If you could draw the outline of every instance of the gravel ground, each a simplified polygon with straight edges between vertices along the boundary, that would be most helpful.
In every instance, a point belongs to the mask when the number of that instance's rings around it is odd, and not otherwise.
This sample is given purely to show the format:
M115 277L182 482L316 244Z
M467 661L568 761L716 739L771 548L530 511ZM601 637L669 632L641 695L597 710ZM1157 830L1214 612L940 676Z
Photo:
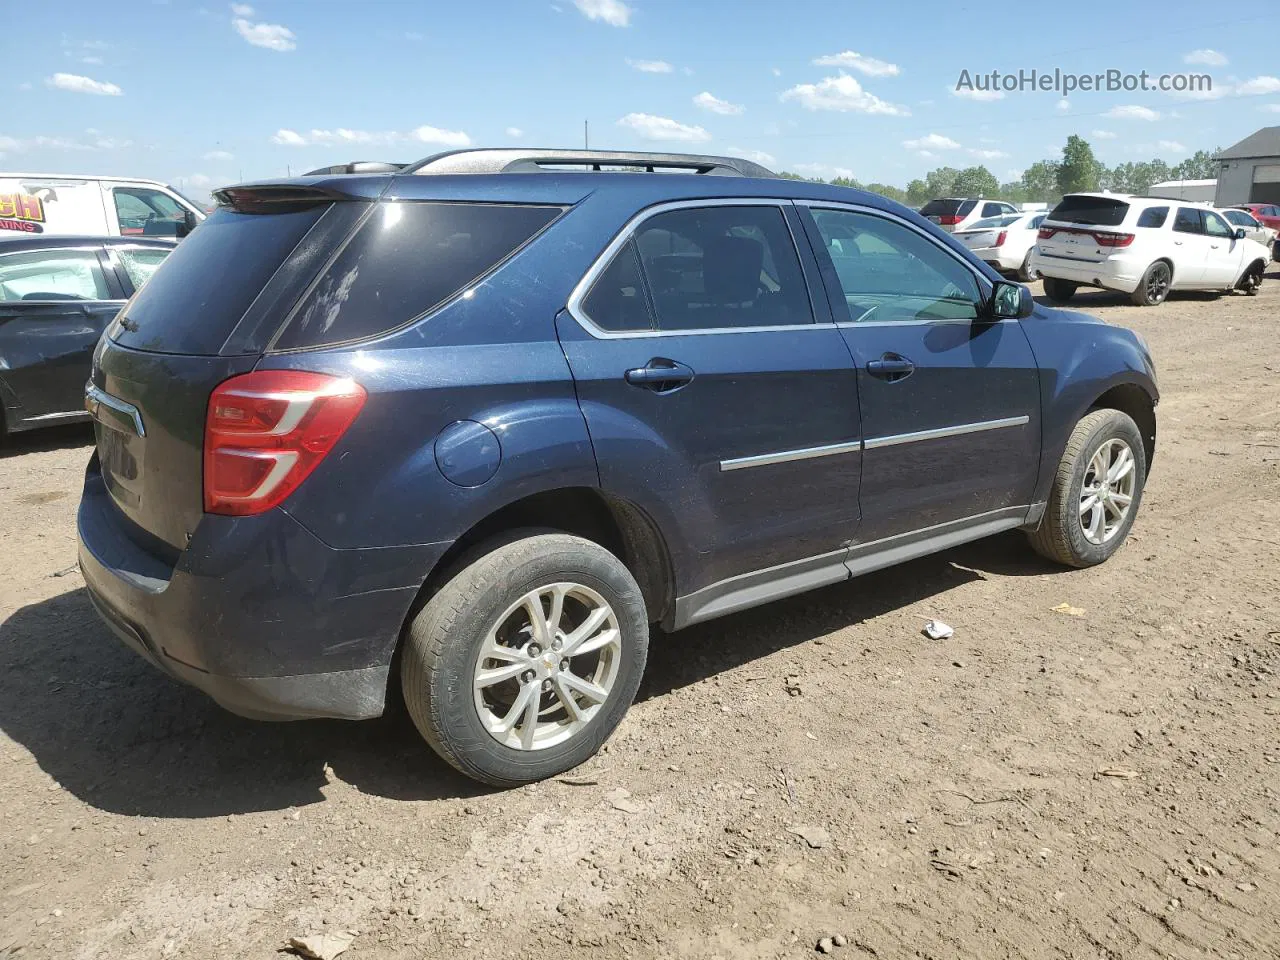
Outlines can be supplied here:
M119 645L95 619L75 569L74 512L91 435L76 429L17 438L0 451L0 770L0 958L271 957L290 937L325 931L351 941L346 958L433 957L805 957L827 936L837 957L1263 958L1280 956L1280 279L1275 270L1259 298L1178 296L1158 309L1131 308L1114 295L1083 293L1073 305L1142 331L1155 350L1164 395L1154 470L1133 536L1112 562L1087 571L1060 571L1035 558L1018 535L1003 536L669 636L656 636L640 700L604 753L569 777L504 793L486 792L438 762L403 719L270 725L240 720L157 673ZM931 642L919 632L929 616L956 626L953 639Z

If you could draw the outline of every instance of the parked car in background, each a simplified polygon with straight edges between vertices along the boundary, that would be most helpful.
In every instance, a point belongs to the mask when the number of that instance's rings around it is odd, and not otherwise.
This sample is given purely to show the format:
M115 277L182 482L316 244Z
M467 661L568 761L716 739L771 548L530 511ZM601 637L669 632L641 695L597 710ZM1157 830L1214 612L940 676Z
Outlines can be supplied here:
M1246 236L1244 229L1232 226L1217 212L1206 205L1127 195L1083 193L1065 196L1042 222L1030 264L1043 278L1046 296L1057 302L1068 302L1079 286L1095 286L1127 293L1136 305L1155 305L1164 301L1171 290L1236 290L1257 294L1271 252Z
M90 373L92 352L105 327L171 252L176 242L162 239L83 237L22 237L0 241L0 435L64 422L88 419L84 398L85 385Z
M1000 216L977 221L961 230L956 230L953 235L978 257L1001 273L1015 275L1021 280L1028 282L1037 278L1030 266L1031 252L1037 241L1038 229L1046 216L1047 212L1029 212Z
M87 390L98 438L78 514L81 571L95 608L122 640L150 662L245 716L366 718L380 714L394 683L424 739L451 765L486 783L508 786L552 776L592 756L628 710L645 666L650 623L673 630L1009 529L1026 529L1036 550L1069 567L1102 563L1120 547L1136 517L1155 444L1157 387L1148 348L1131 332L1076 312L1047 310L915 213L874 193L776 177L750 161L722 157L512 149L441 153L397 173L245 184L218 191L218 210L178 248L100 340Z
M206 213L200 206L170 186L151 180L94 176L0 172L0 242L9 235L146 236L182 238L205 219Z
M941 227L944 231L951 232L965 228L979 220L1014 214L1020 212L1013 204L1003 201L985 200L981 198L943 198L931 200L919 209L920 215Z
M1249 212L1235 208L1218 209L1218 212L1234 227L1243 228L1248 238L1264 246L1269 250L1273 250L1278 232L1276 228L1266 226L1259 221Z
M1256 203L1240 204L1233 208L1248 212L1253 217L1264 226L1277 231L1277 237L1273 244L1273 259L1280 260L1280 204Z

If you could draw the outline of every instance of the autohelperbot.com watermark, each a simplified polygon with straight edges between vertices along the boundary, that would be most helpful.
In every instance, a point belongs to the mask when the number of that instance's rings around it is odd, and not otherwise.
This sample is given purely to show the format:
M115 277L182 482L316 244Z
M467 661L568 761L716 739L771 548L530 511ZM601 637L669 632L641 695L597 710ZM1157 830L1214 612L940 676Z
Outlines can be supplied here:
M1207 93L1213 90L1212 75L1191 73L1153 74L1145 70L1135 73L1113 68L1094 73L1076 73L1060 69L1042 70L1033 68L1007 72L995 70L987 72L973 72L967 69L962 70L956 84L956 92L967 91L973 93L1055 93L1065 97L1075 92L1130 92Z

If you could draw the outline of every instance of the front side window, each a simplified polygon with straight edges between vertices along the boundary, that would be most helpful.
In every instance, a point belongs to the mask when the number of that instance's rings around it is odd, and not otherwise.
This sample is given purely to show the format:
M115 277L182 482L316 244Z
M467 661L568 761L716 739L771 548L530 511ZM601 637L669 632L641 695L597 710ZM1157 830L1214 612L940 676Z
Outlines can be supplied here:
M1180 233L1203 234L1204 230L1202 213L1199 209L1179 207L1174 221L1173 230Z
M94 301L111 299L105 276L96 253L89 251L63 250L51 250L0 256L0 301Z
M149 249L139 248L129 249L117 249L116 253L135 290L140 289L172 251L159 248Z
M186 211L176 200L165 193L156 189L139 187L116 187L113 192L119 228L121 235L174 235L177 225L185 222Z
M1201 211L1204 221L1205 233L1211 237L1224 238L1230 238L1234 236L1234 232L1217 213L1210 211Z
M806 324L814 322L807 287L791 234L782 211L775 206L752 205L681 209L660 213L644 221L635 231L634 242L652 307L655 325L658 330L686 330Z
M851 211L814 209L812 213L825 248L835 268L853 321L899 321L976 319L982 302L982 292L972 271L933 241L903 225L881 217Z

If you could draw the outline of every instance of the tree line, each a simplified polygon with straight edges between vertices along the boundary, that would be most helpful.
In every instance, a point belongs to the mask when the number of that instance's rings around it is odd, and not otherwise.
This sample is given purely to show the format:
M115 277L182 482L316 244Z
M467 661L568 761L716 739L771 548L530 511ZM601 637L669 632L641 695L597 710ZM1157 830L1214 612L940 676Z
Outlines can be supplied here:
M929 171L923 179L914 179L904 188L882 183L862 183L844 176L822 182L868 190L913 207L919 207L931 199L942 197L981 197L1006 200L1014 203L1035 202L1055 203L1065 194L1086 191L1109 190L1116 193L1143 194L1155 183L1171 180L1211 179L1216 177L1218 165L1214 158L1221 148L1210 151L1200 150L1173 166L1160 159L1143 162L1125 162L1109 168L1096 158L1090 144L1079 135L1071 135L1064 146L1061 159L1043 159L1026 168L1019 180L1003 183L983 165L960 169L946 166ZM783 171L780 176L791 179L814 179Z

